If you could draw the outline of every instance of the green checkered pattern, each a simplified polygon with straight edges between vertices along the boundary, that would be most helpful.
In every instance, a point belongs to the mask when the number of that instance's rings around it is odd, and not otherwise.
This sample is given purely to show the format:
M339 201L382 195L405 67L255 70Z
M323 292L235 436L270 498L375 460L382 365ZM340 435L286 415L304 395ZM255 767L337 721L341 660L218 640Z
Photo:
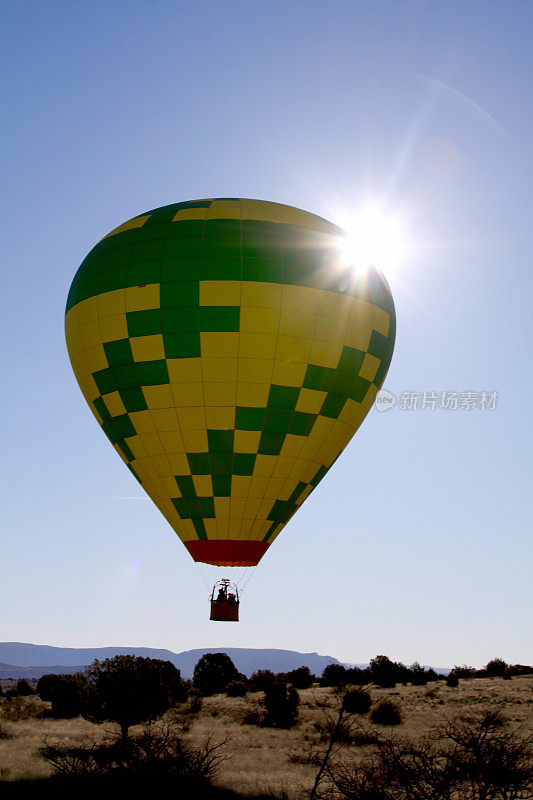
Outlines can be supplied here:
M213 218L208 215L214 203L239 203L235 198L178 203L139 215L143 223L107 236L86 256L72 284L67 301L67 314L90 299L135 287L159 286L158 306L124 312L126 335L106 341L95 339L94 349L102 347L106 365L84 376L74 367L81 385L92 378L99 394L89 399L109 439L120 451L135 476L144 485L148 480L137 467L133 441L141 433L135 428L135 413L156 410L147 400L147 387L164 387L170 383L169 360L202 358L202 333L241 333L241 305L200 305L200 291L204 281L221 281L301 287L303 301L309 289L355 299L388 314L391 322L386 333L372 328L367 346L360 348L342 344L336 366L324 366L310 358L296 386L265 380L270 386L265 404L241 406L235 397L234 426L217 430L204 423L207 445L202 451L183 449L188 465L187 474L173 474L176 490L168 496L181 521L190 521L199 540L209 538L205 521L217 519L216 498L232 498L232 483L235 478L254 477L258 456L282 457L288 436L306 439L313 434L317 420L339 420L349 400L359 404L381 387L391 359L395 336L394 308L388 286L379 272L372 267L364 278L354 279L348 269L338 268L338 243L342 232L323 220L310 227L270 220ZM304 468L314 463L313 472L304 479L286 478L295 485L287 498L273 500L261 537L265 542L278 533L297 509L303 495L317 486L341 451L339 446L335 455L305 460ZM163 350L158 359L135 360L133 342L143 337L161 337ZM238 431L258 432L257 452L239 452L234 440ZM297 409L302 390L325 393L321 405L312 412ZM193 479L197 476L211 476L212 495L199 496ZM373 377L360 375L368 354L380 361ZM118 392L123 413L110 410L105 398ZM205 213L205 219L179 218L179 212ZM158 434L165 444L164 430Z

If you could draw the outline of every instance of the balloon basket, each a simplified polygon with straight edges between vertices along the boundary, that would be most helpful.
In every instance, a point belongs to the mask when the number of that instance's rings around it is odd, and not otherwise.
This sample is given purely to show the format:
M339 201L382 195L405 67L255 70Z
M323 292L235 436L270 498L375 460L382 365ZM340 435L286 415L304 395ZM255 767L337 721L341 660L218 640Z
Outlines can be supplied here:
M237 587L228 579L222 579L215 584L210 599L210 621L218 621L239 622L239 608L240 602Z

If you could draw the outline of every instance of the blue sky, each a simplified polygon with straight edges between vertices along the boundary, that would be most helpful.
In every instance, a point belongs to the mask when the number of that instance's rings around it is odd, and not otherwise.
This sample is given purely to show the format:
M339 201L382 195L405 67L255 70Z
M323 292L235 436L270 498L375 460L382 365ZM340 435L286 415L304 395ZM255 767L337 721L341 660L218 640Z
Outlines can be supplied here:
M533 119L530 96L532 7L523 2L239 2L153 2L22 2L5 6L1 54L5 87L3 244L3 374L2 559L0 639L68 646L143 645L180 650L206 646L276 647L328 654L360 663L381 652L403 662L484 664L493 657L530 664L531 597L530 480L531 207ZM409 246L388 274L399 320L396 350L385 386L399 401L389 412L372 412L337 464L276 541L247 584L239 626L209 623L206 591L215 569L195 565L159 512L142 495L89 412L73 376L64 344L63 317L68 286L85 254L110 229L145 210L175 201L216 196L251 197L292 204L344 224L371 204L401 222ZM498 392L496 409L401 410L401 393L445 392Z

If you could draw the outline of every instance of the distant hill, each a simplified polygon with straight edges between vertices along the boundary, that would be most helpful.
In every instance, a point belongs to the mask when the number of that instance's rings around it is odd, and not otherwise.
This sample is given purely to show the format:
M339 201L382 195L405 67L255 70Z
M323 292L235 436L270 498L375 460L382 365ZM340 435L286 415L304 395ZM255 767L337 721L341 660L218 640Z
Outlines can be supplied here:
M70 666L66 665L25 666L20 666L8 664L0 663L0 679L10 679L14 680L25 679L38 678L45 674L70 674L85 670L85 665Z
M300 653L296 651L272 649L227 648L219 647L197 649L175 653L169 650L141 647L65 648L14 642L0 643L0 678L37 678L46 673L72 673L82 670L96 659L101 660L127 654L171 661L180 670L183 678L191 679L196 662L207 652L224 652L230 657L238 670L248 676L258 669L268 669L274 672L284 672L306 665L313 674L320 675L328 664L341 664L338 660L329 656L321 656L316 653Z

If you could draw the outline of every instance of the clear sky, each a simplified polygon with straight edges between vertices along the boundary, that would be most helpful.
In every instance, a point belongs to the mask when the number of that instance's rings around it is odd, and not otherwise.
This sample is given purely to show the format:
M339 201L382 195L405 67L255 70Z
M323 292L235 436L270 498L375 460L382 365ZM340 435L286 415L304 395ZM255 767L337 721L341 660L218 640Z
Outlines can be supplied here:
M349 662L364 662L380 652L407 663L482 665L496 655L512 662L531 663L531 305L532 109L531 102L533 5L523 2L381 2L286 0L31 2L4 3L1 53L4 90L3 166L2 511L0 639L65 646L141 645L183 650L198 647L276 647L328 654ZM62 325L69 284L86 253L107 231L142 211L177 201L216 196L251 197L295 205L344 225L371 205L399 225L407 245L387 273L396 303L398 326L395 355L384 387L398 399L395 407L382 413L372 410L347 450L268 552L245 588L240 625L209 623L206 586L217 570L195 564L159 512L143 494L95 422L78 388L68 360ZM480 407L483 393L498 393L496 408L440 409L441 392L469 392ZM436 408L420 409L424 393L436 392ZM402 409L402 402L418 400L418 409Z

